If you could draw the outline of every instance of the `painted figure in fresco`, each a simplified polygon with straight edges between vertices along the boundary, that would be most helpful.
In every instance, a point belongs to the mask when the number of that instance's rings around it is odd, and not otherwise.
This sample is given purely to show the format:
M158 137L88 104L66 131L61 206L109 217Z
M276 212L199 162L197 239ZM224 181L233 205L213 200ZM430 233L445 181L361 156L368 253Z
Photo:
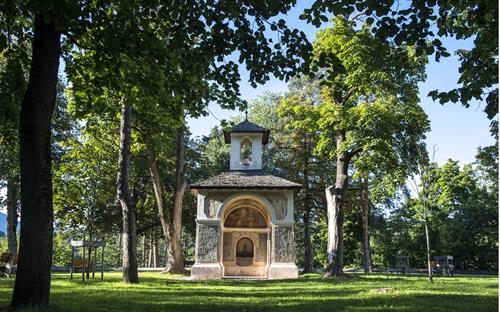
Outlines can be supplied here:
M247 208L242 208L237 211L238 215L238 218L236 222L236 227L249 227L248 216L248 212Z

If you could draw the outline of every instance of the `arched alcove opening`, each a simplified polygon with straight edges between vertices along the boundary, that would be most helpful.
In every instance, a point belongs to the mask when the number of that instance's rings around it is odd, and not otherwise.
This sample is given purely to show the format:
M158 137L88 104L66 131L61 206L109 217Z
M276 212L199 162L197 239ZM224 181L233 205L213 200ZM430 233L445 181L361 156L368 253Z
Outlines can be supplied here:
M240 266L248 266L253 264L254 254L254 245L251 239L247 237L246 237L239 239L236 245L236 264Z
M230 202L224 209L221 218L221 228L223 235L221 247L222 259L222 263L224 270L224 276L266 276L266 269L269 263L269 244L271 224L271 216L268 208L258 201L253 199L242 197Z
M245 137L241 140L240 147L240 163L245 166L250 166L252 163L252 142L249 137Z

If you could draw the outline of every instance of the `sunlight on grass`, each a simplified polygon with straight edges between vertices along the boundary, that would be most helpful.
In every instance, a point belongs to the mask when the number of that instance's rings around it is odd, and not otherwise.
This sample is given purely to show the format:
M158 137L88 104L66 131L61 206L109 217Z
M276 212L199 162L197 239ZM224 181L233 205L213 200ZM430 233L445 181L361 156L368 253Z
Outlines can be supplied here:
M163 275L159 273L147 272L140 275L141 283L137 285L129 285L121 283L121 273L106 273L104 283L97 279L84 282L78 279L69 280L69 274L54 274L52 284L51 311L249 311L405 311L466 311L477 310L479 306L481 311L498 311L498 277L471 277L437 278L433 285L429 285L426 278L421 276L369 275L358 275L345 279L323 279L319 275L309 274L297 280L277 281L233 280L191 281L182 276ZM5 307L9 304L14 279L1 279L0 284L0 306Z

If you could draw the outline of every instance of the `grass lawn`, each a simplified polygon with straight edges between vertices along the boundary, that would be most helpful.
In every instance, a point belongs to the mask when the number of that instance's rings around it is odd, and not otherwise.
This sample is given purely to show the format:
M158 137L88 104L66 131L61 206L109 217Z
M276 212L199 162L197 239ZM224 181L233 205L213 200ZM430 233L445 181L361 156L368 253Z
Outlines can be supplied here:
M68 274L53 274L50 311L239 311L243 312L260 311L389 311L498 311L498 277L457 277L451 278L437 277L433 285L428 284L426 277L385 275L355 275L351 278L341 279L323 279L318 275L302 276L299 280L277 281L234 280L195 281L178 279L158 273L140 273L141 285L127 285L120 282L121 273L105 273L105 281L92 280L85 282L78 280L71 281ZM14 279L0 279L0 309L7 307L10 300Z

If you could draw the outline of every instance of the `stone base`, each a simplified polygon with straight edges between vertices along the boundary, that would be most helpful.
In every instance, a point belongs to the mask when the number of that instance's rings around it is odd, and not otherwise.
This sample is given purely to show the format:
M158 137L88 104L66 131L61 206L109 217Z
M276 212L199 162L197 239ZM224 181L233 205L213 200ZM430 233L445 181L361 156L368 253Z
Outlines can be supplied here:
M191 278L194 279L200 280L201 279L221 279L222 277L222 268L220 264L218 263L207 263L203 264L194 264L191 269Z
M256 276L265 277L266 268L265 263L256 263L252 265L248 266L239 266L233 263L224 263L224 276Z
M292 263L290 264L278 264L274 263L269 266L268 271L268 279L294 279L298 278L298 269L296 265Z

